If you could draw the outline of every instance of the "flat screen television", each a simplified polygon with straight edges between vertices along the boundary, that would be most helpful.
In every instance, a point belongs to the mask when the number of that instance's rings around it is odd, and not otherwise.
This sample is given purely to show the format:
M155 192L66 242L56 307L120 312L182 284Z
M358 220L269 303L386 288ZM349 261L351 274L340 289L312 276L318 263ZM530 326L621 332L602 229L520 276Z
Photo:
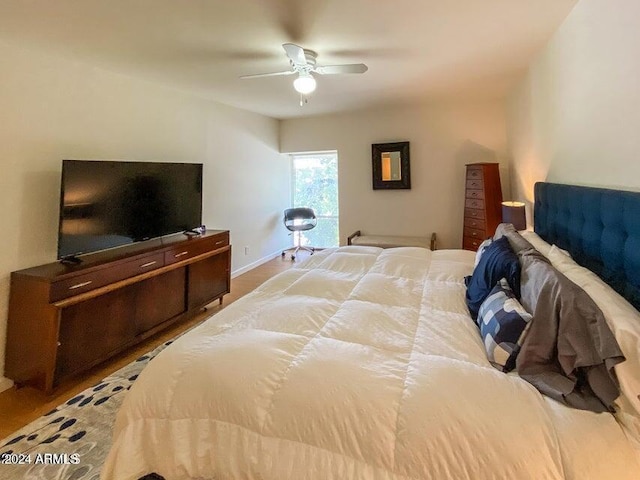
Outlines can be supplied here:
M202 164L122 161L63 160L62 168L58 248L58 260L194 229L202 225Z

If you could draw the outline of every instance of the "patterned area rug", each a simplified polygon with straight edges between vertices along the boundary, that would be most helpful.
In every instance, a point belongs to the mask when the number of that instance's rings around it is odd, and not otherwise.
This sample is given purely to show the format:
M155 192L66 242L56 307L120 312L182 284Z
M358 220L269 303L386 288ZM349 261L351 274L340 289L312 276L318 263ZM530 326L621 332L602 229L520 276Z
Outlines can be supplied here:
M112 439L112 429L116 414L121 405L125 395L144 367L161 351L174 341L171 340L142 356L90 388L64 403L0 442L0 479L15 480L19 479L32 480L98 480L102 466L110 448ZM146 476L150 479L159 477Z

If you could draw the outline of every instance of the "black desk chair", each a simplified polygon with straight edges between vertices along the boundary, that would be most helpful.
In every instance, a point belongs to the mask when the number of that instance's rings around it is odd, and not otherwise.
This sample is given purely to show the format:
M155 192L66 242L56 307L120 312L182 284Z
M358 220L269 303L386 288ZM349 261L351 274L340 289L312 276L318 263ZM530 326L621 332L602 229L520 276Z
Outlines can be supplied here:
M317 224L317 218L313 209L302 207L297 208L292 208L284 210L284 218L283 220L285 227L295 235L295 232L307 231L313 229ZM315 248L300 245L300 236L298 233L298 240L297 245L282 252L282 257L285 257L287 251L294 249L291 255L291 260L294 261L295 257L299 250L306 250L313 254L315 250Z

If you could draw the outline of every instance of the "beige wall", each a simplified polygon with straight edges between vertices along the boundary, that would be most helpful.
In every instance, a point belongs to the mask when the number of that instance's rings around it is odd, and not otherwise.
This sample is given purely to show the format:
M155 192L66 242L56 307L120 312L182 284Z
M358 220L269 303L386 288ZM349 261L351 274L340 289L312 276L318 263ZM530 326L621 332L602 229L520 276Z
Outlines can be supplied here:
M85 159L115 159L196 162L204 162L204 223L211 228L230 229L234 248L232 270L237 271L282 248L289 240L281 224L282 211L289 203L289 160L279 154L278 139L279 121L214 103L183 93L60 59L51 58L0 43L0 224L3 230L0 254L0 374L3 370L9 276L10 271L56 260L58 208L61 160L66 158ZM249 246L249 255L244 255L244 246ZM0 390L7 384L0 379Z
M281 121L281 151L286 152L338 150L339 178L340 237L342 244L346 243L346 237L357 229L369 234L428 235L436 231L442 248L460 247L462 240L463 207L465 162L505 161L505 124L503 103L491 101L420 105L370 110L353 113ZM410 140L411 174L412 190L373 191L372 187L371 144ZM502 169L503 187L508 197L508 171Z
M640 189L640 74L640 30L638 26L640 3L636 0L581 0L530 68L526 77L513 93L508 103L508 135L510 154L513 160L512 185L515 196L532 202L534 182L544 180L555 182L630 189Z

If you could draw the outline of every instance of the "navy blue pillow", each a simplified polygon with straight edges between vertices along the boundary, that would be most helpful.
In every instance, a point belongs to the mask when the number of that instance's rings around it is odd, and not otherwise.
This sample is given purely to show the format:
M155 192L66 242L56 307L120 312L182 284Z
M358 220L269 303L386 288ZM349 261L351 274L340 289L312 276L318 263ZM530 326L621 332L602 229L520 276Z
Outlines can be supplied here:
M471 277L466 277L465 282L467 286L466 299L467 305L472 318L476 321L481 304L489 295L491 291L502 278L506 279L516 298L520 299L520 264L517 256L512 250L506 237L502 237L492 242L485 250Z

